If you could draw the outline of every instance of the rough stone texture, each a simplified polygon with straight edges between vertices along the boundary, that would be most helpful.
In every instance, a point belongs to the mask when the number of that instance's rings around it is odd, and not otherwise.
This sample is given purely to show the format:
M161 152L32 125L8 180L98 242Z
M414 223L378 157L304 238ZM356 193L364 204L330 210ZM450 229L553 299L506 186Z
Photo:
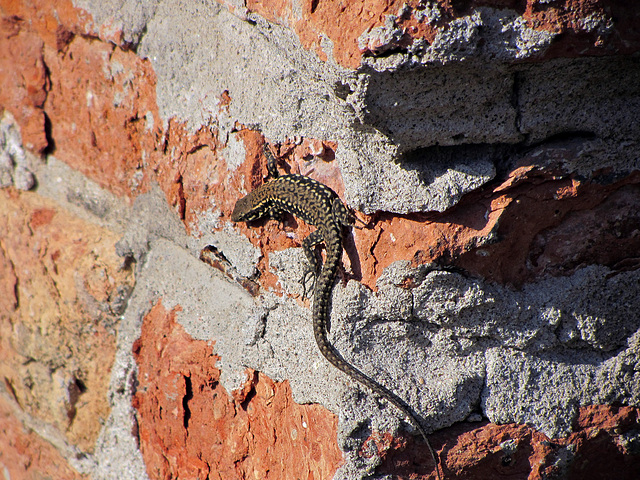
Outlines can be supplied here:
M337 63L354 69L367 60L374 62L381 57L392 57L392 64L407 64L461 60L471 55L484 54L490 59L497 58L501 60L523 58L544 54L552 38L561 37L548 55L574 53L581 48L583 54L597 54L636 51L640 39L634 22L638 20L638 11L624 1L609 1L549 2L534 0L520 1L481 1L455 2L444 0L426 1L406 1L386 0L342 2L337 0L318 2L306 2L298 6L294 1L249 1L245 11L239 2L227 0L232 10L241 15L247 15L247 10L257 12L270 20L288 25L296 32L305 48L313 49L323 61L333 57Z
M76 9L67 1L53 2L38 1L34 2L2 2L0 8L3 18L0 32L4 47L0 59L5 83L14 86L3 91L0 104L11 112L19 123L25 146L38 153L53 151L68 164L119 195L124 195L136 190L141 182L137 169L141 168L154 149L159 131L155 124L159 121L153 88L153 74L144 61L107 42L97 42L87 37L90 18L86 13Z
M524 425L509 424L494 425L484 422L478 423L462 422L448 429L446 436L436 432L431 438L438 451L443 443L446 456L445 478L494 478L498 479L517 478L539 479L544 478L611 478L613 468L617 479L631 480L637 478L638 466L637 461L631 453L637 449L636 433L639 410L627 407L594 406L581 408L573 433L567 437L552 440ZM430 478L428 465L413 463L416 456L416 445L400 452L395 451L385 459L379 470L380 475L392 475L396 478Z
M115 253L116 234L84 222L37 195L3 189L0 216L3 292L2 298L0 368L5 387L21 408L38 418L52 424L64 434L69 442L86 451L92 451L94 442L109 411L106 394L109 370L115 350L115 321L124 308L133 283L132 274Z
M331 367L317 351L309 323L311 305L300 284L305 258L299 247L311 228L292 217L237 226L228 220L236 199L260 185L267 173L262 151L265 141L279 154L281 171L308 174L337 190L365 224L345 237L344 269L333 293L331 338L344 356L399 394L418 414L432 436L446 478L609 478L614 465L619 478L635 479L639 468L640 322L638 315L640 224L640 61L640 10L630 1L243 2L43 0L0 2L0 168L2 236L0 240L0 356L2 427L17 437L2 444L2 465L12 477L27 478L49 459L59 474L104 479L183 478L208 475L212 478L436 478L425 446L393 408Z
M0 25L0 33L4 47L0 53L0 65L2 65L3 79L7 85L12 85L11 89L4 87L0 93L0 103L4 108L11 104L13 114L17 117L25 147L38 153L43 152L48 145L45 129L45 116L42 108L46 99L46 89L48 81L45 65L42 56L43 41L37 33L21 28L21 20L4 11L3 5L3 16ZM3 131L2 145L6 145L6 135Z
M3 468L3 475L5 479L40 478L54 478L62 480L77 480L89 478L88 476L78 474L66 461L59 451L34 431L24 426L16 416L15 411L4 397L0 397L0 423L2 427L2 436L0 436L0 464Z
M44 47L44 57L52 79L56 78L47 94L46 111L51 123L50 134L57 155L70 165L118 195L124 195L136 190L141 182L139 173L148 161L155 148L161 133L155 124L159 122L153 90L153 75L147 63L107 42L97 42L75 35L64 48L64 53ZM122 139L118 143L112 139Z
M22 147L22 142L18 127L14 118L9 112L5 111L0 119L0 187L14 186L21 190L29 190L35 185L35 178L29 164L25 150Z
M248 372L245 384L230 397L219 381L221 371L214 366L219 359L207 342L192 339L176 321L174 312L166 312L159 303L144 319L141 335L133 347L141 381L133 401L139 413L141 447L150 478L168 478L179 477L223 479L248 476L254 478L331 478L340 459L340 453L336 447L312 441L319 435L335 436L336 421L329 418L319 406L303 406L290 402L291 392L287 384L280 384L254 372Z
M330 478L342 459L336 441L336 420L334 415L317 405L300 405L293 403L288 382L275 382L262 374L248 373L246 355L239 355L247 346L248 338L255 338L266 314L243 289L178 246L179 238L164 239L154 238L152 230L147 238L149 246L119 337L119 347L110 390L118 397L116 409L132 403L136 408L140 439L149 477L188 476L199 470L217 478L227 478L237 465L239 471L276 471L275 478L286 478L297 473L314 478ZM172 218L162 196L143 195L135 205L142 213L154 208L157 217ZM115 452L105 439L104 448L95 453L100 465L112 465ZM112 413L105 437L118 435L116 419ZM118 248L127 249L133 239L127 234ZM263 348L259 358L265 361L274 353ZM187 449L179 449L176 435L190 445ZM134 458L122 459L124 464L138 466ZM229 322L229 318L246 318L245 323ZM100 474L98 478L119 478L117 473L110 476ZM281 463L280 459L289 457L297 459ZM131 361L131 352L135 352L135 362ZM131 381L139 382L132 388Z

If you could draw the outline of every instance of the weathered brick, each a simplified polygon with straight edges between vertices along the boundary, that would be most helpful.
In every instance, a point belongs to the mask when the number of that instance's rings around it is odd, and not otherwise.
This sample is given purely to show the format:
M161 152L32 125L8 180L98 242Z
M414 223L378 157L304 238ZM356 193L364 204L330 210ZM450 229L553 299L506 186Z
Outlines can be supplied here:
M22 425L15 415L12 406L0 395L0 428L3 432L0 436L0 467L3 471L4 478L11 479L41 479L54 478L62 480L76 480L87 479L88 476L79 474L49 442L41 438L38 434Z
M134 344L134 355L138 364L140 383L133 401L137 409L142 451L150 479L211 477L222 479L245 478L278 479L288 478L327 479L332 477L341 460L341 454L335 442L337 422L334 416L318 405L299 405L293 402L288 382L279 383L255 372L248 372L248 379L244 387L230 395L219 382L221 372L216 366L219 357L213 353L212 344L192 339L175 320L176 310L168 311L158 302L144 319L141 336Z
M22 409L29 414L56 426L71 443L86 451L92 450L101 426L109 412L109 404L106 396L115 349L116 324L133 285L133 274L115 253L116 234L80 219L59 208L55 203L30 192L21 193L8 189L0 191L0 229L3 233L0 243L1 288L6 295L0 315L0 375Z

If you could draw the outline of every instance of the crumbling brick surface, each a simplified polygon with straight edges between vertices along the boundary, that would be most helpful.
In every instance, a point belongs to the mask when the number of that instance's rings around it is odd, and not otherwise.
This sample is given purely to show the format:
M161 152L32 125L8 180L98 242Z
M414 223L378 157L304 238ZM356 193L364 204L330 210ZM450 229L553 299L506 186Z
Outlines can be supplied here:
M0 465L10 478L303 478L307 479L436 478L429 452L392 407L332 369L316 349L310 323L311 301L303 295L304 256L298 247L314 229L290 215L244 225L229 221L235 202L267 179L264 144L277 154L280 172L308 175L332 187L357 214L359 228L345 232L344 266L332 295L331 338L345 357L405 398L430 433L445 478L607 478L636 479L639 466L639 364L640 132L636 116L640 106L640 9L624 1L237 2L0 1L0 427Z

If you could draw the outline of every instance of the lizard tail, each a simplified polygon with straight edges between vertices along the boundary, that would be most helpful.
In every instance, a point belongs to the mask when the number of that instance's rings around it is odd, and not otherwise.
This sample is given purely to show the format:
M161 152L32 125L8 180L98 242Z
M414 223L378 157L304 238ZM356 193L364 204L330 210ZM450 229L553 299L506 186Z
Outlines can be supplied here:
M438 460L429 440L426 432L420 423L416 415L404 401L389 389L375 381L345 360L336 348L332 345L327 336L328 329L327 320L329 316L329 307L330 295L323 295L322 292L331 292L331 288L324 288L327 284L332 285L335 279L337 270L337 263L333 266L328 260L323 267L317 280L315 296L314 295L313 329L316 342L322 354L330 363L353 379L369 388L389 401L403 413L419 431L425 442L435 466L437 479L441 480Z

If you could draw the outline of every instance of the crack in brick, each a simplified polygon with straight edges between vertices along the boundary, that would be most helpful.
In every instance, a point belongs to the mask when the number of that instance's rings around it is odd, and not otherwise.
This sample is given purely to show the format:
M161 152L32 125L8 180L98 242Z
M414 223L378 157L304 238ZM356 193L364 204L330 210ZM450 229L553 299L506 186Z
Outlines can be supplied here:
M189 402L193 397L193 392L191 378L185 375L183 377L185 381L185 394L183 398L182 403L184 411L183 422L186 431L189 427L189 423L191 416L191 412L189 408Z

